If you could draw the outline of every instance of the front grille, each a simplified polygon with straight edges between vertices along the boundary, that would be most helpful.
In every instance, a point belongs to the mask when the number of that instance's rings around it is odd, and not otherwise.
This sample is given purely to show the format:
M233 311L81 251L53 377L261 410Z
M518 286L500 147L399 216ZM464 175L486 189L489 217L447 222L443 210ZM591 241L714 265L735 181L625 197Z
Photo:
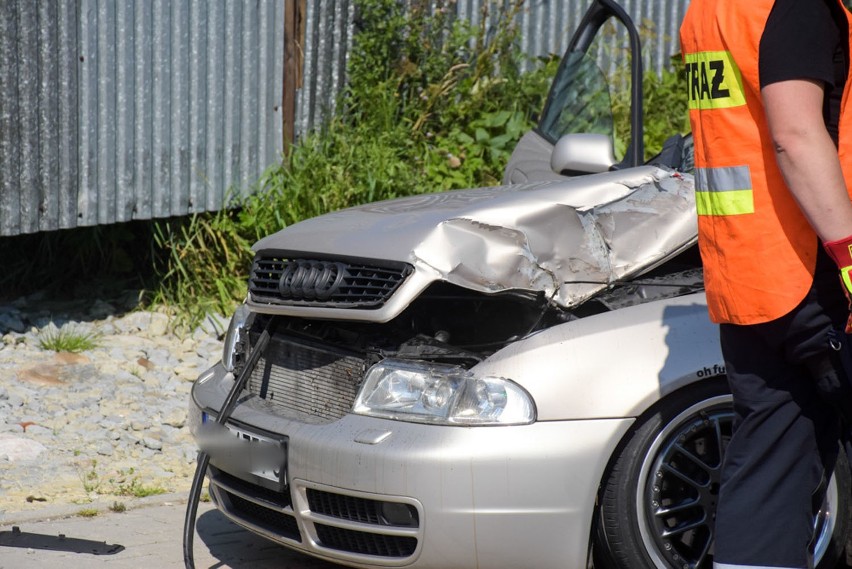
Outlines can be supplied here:
M261 253L254 258L249 283L249 290L253 302L278 305L370 309L381 307L413 270L408 264L379 261L357 262L291 258L286 256Z
M385 535L340 528L317 523L315 526L318 538L322 546L332 549L360 554L387 557L407 557L413 554L417 545L417 539L413 537Z
M385 519L381 514L382 501L368 499L311 489L306 490L310 510L315 513L327 516L361 523L388 526L396 525ZM404 508L411 518L403 523L403 527L419 527L419 517L416 509L409 505L394 503L398 507Z
M339 419L349 412L357 394L358 387L364 372L365 361L356 355L305 341L273 335L264 355L250 375L247 390L289 414L318 418L325 423Z

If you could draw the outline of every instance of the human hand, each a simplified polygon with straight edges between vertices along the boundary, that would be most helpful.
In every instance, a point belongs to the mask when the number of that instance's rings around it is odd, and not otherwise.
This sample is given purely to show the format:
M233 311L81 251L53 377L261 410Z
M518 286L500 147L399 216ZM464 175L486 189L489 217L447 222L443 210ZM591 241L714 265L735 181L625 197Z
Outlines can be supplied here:
M843 239L827 242L823 244L826 251L838 266L841 283L850 306L850 315L847 320L846 329L846 334L852 334L852 273L852 241L852 235Z

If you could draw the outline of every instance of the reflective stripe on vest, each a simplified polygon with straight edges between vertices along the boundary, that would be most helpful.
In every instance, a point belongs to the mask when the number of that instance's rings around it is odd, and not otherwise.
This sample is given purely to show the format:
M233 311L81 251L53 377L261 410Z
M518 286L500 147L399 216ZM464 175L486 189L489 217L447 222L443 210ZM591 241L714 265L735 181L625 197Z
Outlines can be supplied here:
M741 73L730 52L726 51L704 51L706 52L688 53L684 55L688 88L690 109L713 109L739 107L746 104Z
M748 166L738 166L734 167L695 168L696 206L698 215L712 215L717 216L751 214L755 212L751 176Z

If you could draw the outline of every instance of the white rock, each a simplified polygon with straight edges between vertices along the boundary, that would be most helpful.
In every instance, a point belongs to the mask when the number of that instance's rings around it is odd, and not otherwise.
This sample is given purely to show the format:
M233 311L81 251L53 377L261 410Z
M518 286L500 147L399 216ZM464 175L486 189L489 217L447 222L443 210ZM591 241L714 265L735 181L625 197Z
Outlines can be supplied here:
M146 331L148 335L153 337L158 336L163 336L167 334L169 325L169 319L165 314L159 313L151 313L150 318L150 322Z
M186 422L187 411L184 407L168 410L164 415L162 421L165 425L176 428L182 428Z
M5 456L11 463L33 461L43 452L47 450L45 446L38 442L30 439L0 433L0 457Z

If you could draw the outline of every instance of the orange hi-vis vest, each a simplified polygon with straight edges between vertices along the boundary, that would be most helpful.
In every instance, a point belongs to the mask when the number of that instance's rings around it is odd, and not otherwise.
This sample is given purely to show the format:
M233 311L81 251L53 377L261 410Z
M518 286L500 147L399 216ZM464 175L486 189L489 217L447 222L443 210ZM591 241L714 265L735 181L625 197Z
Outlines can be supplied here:
M817 237L787 187L778 166L761 99L758 64L759 46L774 0L692 0L680 31L682 48L689 88L689 112L694 136L696 203L698 215L699 245L705 270L705 283L710 319L718 323L753 324L771 321L787 314L801 302L812 284L818 243ZM839 154L845 180L852 181L852 112L847 107L852 80L848 79L842 96L839 130Z

